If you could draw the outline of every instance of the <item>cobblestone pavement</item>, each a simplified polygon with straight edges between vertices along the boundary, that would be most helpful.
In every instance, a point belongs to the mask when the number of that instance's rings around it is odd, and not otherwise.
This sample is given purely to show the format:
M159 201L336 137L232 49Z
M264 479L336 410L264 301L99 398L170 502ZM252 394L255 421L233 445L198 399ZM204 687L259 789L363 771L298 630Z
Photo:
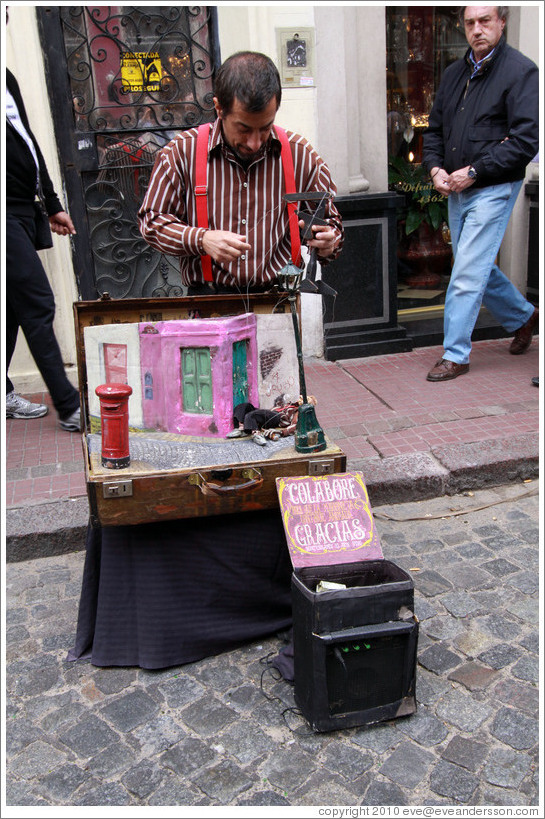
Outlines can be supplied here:
M536 481L374 509L385 557L411 572L415 585L416 612L420 622L417 679L418 713L386 723L316 734L294 708L293 686L274 675L266 658L283 646L281 634L190 665L152 672L134 668L97 668L86 662L68 663L65 656L73 644L84 555L80 552L7 565L6 658L6 815L10 806L103 806L150 806L219 806L266 806L285 806L309 806L304 815L318 815L316 806L538 806L538 792L538 498ZM487 507L446 517L449 511ZM400 522L387 517L418 518Z

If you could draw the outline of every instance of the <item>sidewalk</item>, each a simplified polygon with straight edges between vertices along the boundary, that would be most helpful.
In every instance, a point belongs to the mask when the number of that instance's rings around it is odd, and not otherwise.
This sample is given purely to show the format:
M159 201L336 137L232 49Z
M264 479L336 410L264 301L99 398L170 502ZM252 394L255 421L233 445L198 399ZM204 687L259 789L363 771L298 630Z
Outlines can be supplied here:
M536 335L528 352L521 356L508 355L509 338L474 343L470 372L446 384L426 382L426 372L441 355L441 347L419 348L411 352L334 362L312 359L305 361L307 390L317 398L317 418L323 430L346 452L348 470L363 470L372 505L406 502L537 477L539 442L539 390L530 383L539 370L539 341ZM53 408L46 417L30 421L8 420L6 426L6 532L8 561L63 553L83 548L88 512L80 435L60 431ZM51 405L48 394L28 397Z

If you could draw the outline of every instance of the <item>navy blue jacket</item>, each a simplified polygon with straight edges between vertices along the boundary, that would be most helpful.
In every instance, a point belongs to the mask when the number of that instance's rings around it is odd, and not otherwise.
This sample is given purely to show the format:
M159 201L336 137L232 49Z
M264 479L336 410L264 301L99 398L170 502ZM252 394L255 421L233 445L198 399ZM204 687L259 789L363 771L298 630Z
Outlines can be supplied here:
M478 175L473 187L481 187L524 179L526 165L537 155L539 143L539 99L538 68L531 60L507 44L503 34L493 55L478 75L470 79L473 68L469 60L470 48L463 58L450 65L444 72L429 119L429 124L423 138L423 164L429 172L434 167L441 167L449 173L472 164Z
M8 121L6 127L6 178L5 182L6 198L6 208L8 212L21 215L26 214L32 214L36 191L36 165L30 149L22 137ZM31 131L24 105L17 81L12 73L6 68L6 85L15 100L21 120L34 144L38 159L45 206L49 217L63 210L48 173L45 161L35 138Z

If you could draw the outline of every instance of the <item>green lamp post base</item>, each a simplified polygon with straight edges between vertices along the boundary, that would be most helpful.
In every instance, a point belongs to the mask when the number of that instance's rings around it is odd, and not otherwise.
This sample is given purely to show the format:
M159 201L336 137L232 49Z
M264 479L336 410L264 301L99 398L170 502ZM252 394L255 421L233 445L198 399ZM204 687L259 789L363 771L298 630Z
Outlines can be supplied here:
M300 406L298 413L298 418L295 433L295 450L300 453L307 453L318 452L326 449L327 445L323 431L319 425L316 415L314 405L305 403Z

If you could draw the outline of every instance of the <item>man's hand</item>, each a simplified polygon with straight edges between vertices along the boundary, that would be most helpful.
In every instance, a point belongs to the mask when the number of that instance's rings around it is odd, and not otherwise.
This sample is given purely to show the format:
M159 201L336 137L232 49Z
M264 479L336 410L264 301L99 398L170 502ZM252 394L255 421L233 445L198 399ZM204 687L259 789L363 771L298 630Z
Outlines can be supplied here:
M339 241L339 237L334 228L328 225L312 225L312 231L315 236L306 243L309 248L316 248L319 257L326 258L332 255ZM301 228L305 228L305 224L302 220L298 223Z
M474 184L474 178L469 177L468 173L470 166L467 166L452 173L448 178L448 184L451 191L460 192Z
M76 230L70 217L66 212L61 211L49 217L49 221L52 232L58 235L76 235Z
M438 192L445 196L448 196L451 190L449 183L449 175L445 170L439 167L433 167L430 172L430 176L435 189Z
M230 263L241 257L245 253L251 249L251 245L246 240L245 236L226 231L218 230L207 230L204 234L202 242L202 246L206 253L219 263Z

